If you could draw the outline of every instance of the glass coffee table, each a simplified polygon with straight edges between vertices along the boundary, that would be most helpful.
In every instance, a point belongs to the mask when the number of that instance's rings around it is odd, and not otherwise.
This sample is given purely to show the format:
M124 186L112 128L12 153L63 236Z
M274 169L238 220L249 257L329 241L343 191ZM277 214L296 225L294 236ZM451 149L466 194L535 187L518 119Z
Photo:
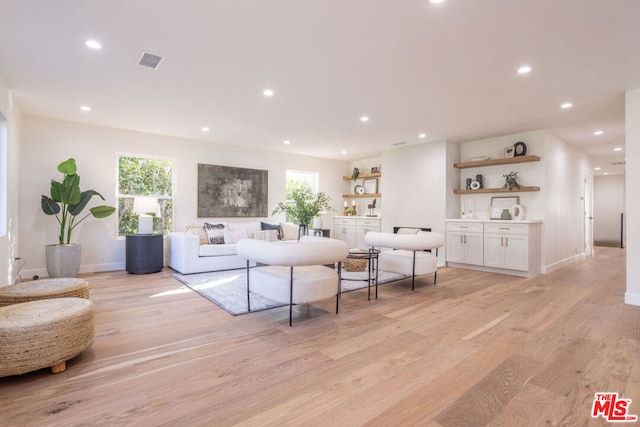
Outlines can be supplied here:
M378 258L380 250L372 248L367 250L357 249L351 249L346 259L357 260L367 260L367 278L363 279L352 279L342 278L342 280L359 281L366 281L368 289L368 300L370 300L371 292L371 284L375 285L375 298L378 299ZM344 270L344 265L342 267Z

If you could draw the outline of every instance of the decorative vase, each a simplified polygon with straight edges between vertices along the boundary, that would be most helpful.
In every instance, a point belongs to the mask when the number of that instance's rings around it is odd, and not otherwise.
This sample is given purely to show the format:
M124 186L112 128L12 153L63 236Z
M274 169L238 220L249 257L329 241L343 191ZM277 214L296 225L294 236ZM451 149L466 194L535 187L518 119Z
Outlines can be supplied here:
M299 234L298 239L299 241L301 237L304 236L308 235L309 231L308 225L304 224L300 224L299 227Z
M501 215L501 219L504 220L511 220L512 218L511 213L510 215L509 209L503 209Z
M46 266L48 274L50 278L70 277L77 277L80 268L81 260L81 245L75 244L57 244L55 245L47 245L45 254L46 258Z

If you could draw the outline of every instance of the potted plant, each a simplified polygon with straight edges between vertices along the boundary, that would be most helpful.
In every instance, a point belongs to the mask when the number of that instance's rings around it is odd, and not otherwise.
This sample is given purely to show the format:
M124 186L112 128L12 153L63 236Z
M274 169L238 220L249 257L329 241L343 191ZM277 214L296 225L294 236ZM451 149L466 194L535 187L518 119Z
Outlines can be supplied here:
M327 211L335 210L329 205L330 199L324 192L314 194L310 188L305 186L293 188L290 194L291 202L279 202L271 215L275 215L283 212L286 213L287 220L299 225L299 237L308 234L308 229L314 218Z
M42 194L41 201L41 207L45 214L55 216L60 225L59 243L54 245L46 245L46 263L49 277L76 277L80 269L81 246L71 242L72 231L83 221L88 217L103 218L107 217L115 212L115 207L103 205L90 208L88 213L79 219L80 215L92 197L97 196L105 200L101 194L93 190L80 191L80 176L76 174L77 168L75 159L71 158L59 164L57 168L64 176L62 181L51 180L50 197Z

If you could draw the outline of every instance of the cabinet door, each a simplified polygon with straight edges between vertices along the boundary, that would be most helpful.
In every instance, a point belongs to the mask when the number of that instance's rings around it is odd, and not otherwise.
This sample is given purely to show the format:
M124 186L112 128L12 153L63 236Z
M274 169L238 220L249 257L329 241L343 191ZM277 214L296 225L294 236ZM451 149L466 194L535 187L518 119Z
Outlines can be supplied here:
M465 263L465 258L464 235L462 232L453 231L447 232L446 239L446 260L449 262Z
M362 249L367 249L371 247L364 242L364 237L367 232L380 232L381 229L380 224L380 220L363 219L358 219L356 223L355 238L355 247Z
M504 266L504 236L500 234L487 233L484 237L484 266L490 267L503 268Z
M484 255L483 233L468 232L464 234L465 258L465 263L475 265L483 265Z
M505 235L504 253L505 251L504 260L504 268L512 269L515 270L528 271L528 236L524 235Z
M336 219L333 224L333 235L335 239L341 240L347 243L350 248L354 248L356 244L356 227L355 221L351 221L342 219Z

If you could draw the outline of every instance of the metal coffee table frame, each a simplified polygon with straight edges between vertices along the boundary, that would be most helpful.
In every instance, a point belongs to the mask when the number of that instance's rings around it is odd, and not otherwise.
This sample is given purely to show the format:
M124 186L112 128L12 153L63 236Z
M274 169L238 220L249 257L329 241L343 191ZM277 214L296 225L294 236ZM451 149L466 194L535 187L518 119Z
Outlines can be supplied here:
M372 283L375 284L375 298L378 299L378 259L380 251L379 249L371 248L367 250L361 250L350 252L347 259L364 259L368 260L368 279L349 279L342 277L342 280L359 281L366 281L368 286L368 300L370 300Z

